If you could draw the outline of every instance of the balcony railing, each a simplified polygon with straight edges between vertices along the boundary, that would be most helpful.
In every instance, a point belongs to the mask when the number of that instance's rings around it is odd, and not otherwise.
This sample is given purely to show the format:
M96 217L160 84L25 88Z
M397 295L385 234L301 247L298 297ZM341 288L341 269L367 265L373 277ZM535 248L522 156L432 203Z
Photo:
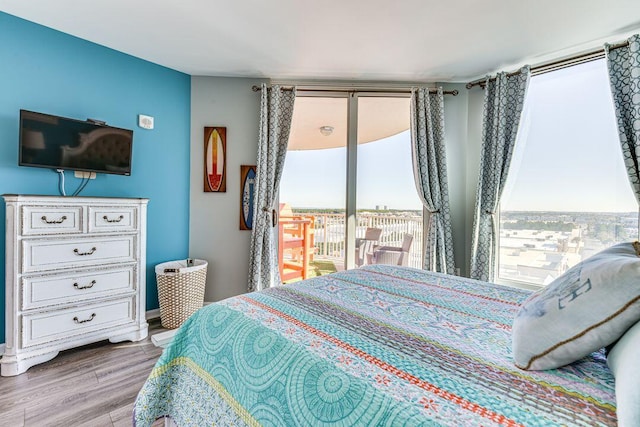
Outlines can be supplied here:
M410 234L414 237L409 256L409 266L418 268L422 268L423 216L415 215L381 214L360 213L357 217L356 237L364 237L365 231L368 227L383 229L379 245L384 246L401 246L405 234ZM344 259L345 235L345 215L309 212L296 212L296 215L311 216L315 217L314 242L316 256L334 260L339 262Z

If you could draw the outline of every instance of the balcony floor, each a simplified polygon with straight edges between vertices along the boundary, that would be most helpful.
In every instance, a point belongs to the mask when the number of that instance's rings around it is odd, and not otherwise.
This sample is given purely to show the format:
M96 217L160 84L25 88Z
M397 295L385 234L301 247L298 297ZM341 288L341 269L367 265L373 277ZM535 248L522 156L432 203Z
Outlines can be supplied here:
M314 260L310 262L309 271L309 278L320 276L344 270L344 261L341 259L337 259L333 257L326 257L315 255ZM286 284L292 283L302 280L299 278L283 282Z

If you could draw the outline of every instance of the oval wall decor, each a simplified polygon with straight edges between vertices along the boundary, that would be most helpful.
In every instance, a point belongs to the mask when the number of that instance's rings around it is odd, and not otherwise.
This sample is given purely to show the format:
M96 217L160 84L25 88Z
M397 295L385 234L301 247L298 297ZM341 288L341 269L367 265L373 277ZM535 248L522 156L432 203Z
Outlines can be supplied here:
M255 191L256 165L241 165L241 189L240 212L240 230L251 230L253 223L253 208Z
M204 192L226 192L226 127L204 127Z

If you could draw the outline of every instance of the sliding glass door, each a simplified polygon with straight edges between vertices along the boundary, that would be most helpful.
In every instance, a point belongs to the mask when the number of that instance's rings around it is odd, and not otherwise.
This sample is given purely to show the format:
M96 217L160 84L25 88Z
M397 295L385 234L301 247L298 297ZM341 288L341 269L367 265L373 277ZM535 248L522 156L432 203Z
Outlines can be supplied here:
M344 268L345 240L345 211L347 168L347 138L348 98L342 94L334 96L299 96L296 100L287 155L280 187L279 262L282 281L288 282L330 273Z
M410 114L410 98L361 94L358 98L357 192L356 197L357 224L356 231L356 266L377 263L405 265L421 268L423 231L422 204L416 192L411 155Z
M350 92L299 92L295 106L288 151L280 187L280 224L279 229L280 267L284 283L377 262L395 263L420 267L422 244L422 207L415 189L411 159L409 124L409 94L392 95ZM381 256L374 260L374 250L380 246L402 248L404 242L408 252L404 258ZM362 239L372 236L376 238L366 242ZM411 239L408 249L405 243Z

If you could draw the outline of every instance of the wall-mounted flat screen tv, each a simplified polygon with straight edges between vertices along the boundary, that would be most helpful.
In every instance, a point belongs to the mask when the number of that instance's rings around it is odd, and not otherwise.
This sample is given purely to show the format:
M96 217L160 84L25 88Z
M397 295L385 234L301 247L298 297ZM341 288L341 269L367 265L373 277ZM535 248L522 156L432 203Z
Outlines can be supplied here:
M83 121L30 111L20 110L19 165L46 168L126 175L130 175L131 170L133 131L104 125L91 121Z

